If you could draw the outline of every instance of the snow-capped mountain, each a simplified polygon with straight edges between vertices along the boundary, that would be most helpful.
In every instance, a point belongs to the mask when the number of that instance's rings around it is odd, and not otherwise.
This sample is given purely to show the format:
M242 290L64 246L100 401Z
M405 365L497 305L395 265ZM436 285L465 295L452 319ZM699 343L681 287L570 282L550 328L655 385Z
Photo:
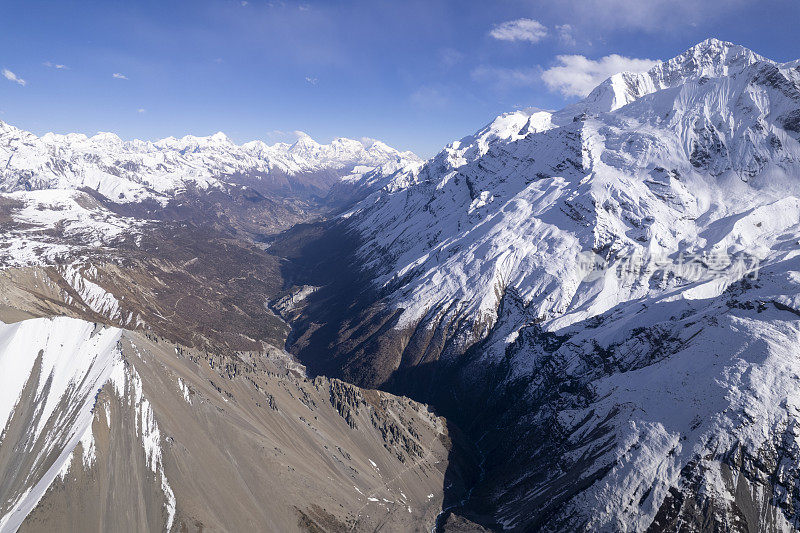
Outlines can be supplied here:
M712 523L722 529L791 530L799 520L796 427L800 420L797 413L800 280L796 258L800 244L800 76L797 62L778 64L738 45L710 39L644 73L613 75L582 101L554 113L531 109L503 115L473 135L453 143L423 165L400 172L346 215L345 227L361 237L356 255L374 280L373 311L347 316L332 347L347 376L372 375L395 385L419 380L421 367L439 359L452 375L436 372L438 386L477 395L491 375L505 377L475 408L496 414L474 430L486 458L484 482L476 486L471 502L485 523L516 530L643 530ZM466 423L475 427L474 412L462 406Z
M295 144L281 143L268 145L261 141L253 141L240 145L233 143L222 132L206 137L185 136L179 139L172 137L153 142L136 140L124 141L112 133L99 133L91 137L80 134L61 135L49 133L40 137L0 122L0 192L40 189L66 189L89 188L115 202L128 203L154 198L164 202L190 185L199 189L220 188L227 182L237 183L243 178L259 180L269 177L299 176L323 172L330 173L338 177L365 172L380 165L419 161L412 152L400 152L379 141L359 141L340 137L325 145L318 143L302 132Z
M735 45L711 39L639 76L643 82L625 93L626 105L568 116L568 112L584 108L585 101L555 113L527 109L502 116L472 136L452 144L423 166L396 174L385 188L348 215L364 240L361 256L372 271L381 274L375 283L396 292L398 308L405 309L399 327L405 327L445 309L454 298L460 304L446 311L444 320L468 319L467 329L480 322L491 329L500 301L507 290L516 291L525 303L529 320L557 320L560 326L604 312L620 302L673 290L675 283L619 285L614 275L585 282L584 254L592 252L612 261L640 255L646 260L675 257L679 254L722 254L734 258L745 252L766 260L795 225L800 165L800 74L792 63L781 66ZM606 81L586 99L592 102L603 87L617 87L627 74L619 74ZM726 284L707 288L706 294L721 293Z
M565 110L568 119L577 110L593 112L613 111L647 94L681 85L693 79L714 78L737 75L752 64L760 62L775 64L771 61L742 46L714 39L707 39L678 56L674 58L656 65L646 72L640 73L624 72L613 75L598 86L583 100Z
M186 219L210 224L216 216L239 221L233 227L265 236L320 215L355 196L363 196L400 169L419 164L419 158L411 152L400 152L379 141L338 138L326 145L320 144L301 132L295 144L279 143L270 146L259 140L237 145L221 133L206 137L165 138L159 141L124 141L110 132L89 137L79 134L37 136L0 122L0 251L0 266L13 266L70 261L92 251L99 251L125 237L135 237L153 219Z
M555 112L532 108L505 114L424 162L382 144L339 139L324 147L303 136L294 144L232 143L223 136L124 142L113 136L33 136L2 124L0 218L0 400L0 463L9 473L0 484L0 531L28 525L46 530L68 515L77 529L94 529L135 507L132 529L249 529L268 522L276 530L430 529L464 531L482 526L511 531L793 531L800 520L800 61L779 64L738 45L710 39L644 73L615 74L577 103ZM232 198L260 181L319 175L332 195L360 199L335 219L300 225L264 241L254 227L282 204L287 225L308 220L309 210L256 194ZM403 398L321 377L308 379L301 364L354 383L402 394ZM153 199L174 216L145 221ZM208 203L194 203L184 189L207 193ZM410 399L430 403L446 422ZM125 490L106 500L110 483ZM11 449L25 449L25 463Z

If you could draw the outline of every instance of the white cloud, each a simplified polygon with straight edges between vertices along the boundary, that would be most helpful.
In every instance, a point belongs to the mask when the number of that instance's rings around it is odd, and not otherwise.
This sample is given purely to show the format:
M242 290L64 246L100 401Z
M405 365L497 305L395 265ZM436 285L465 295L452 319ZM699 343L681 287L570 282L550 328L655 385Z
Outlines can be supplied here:
M65 70L69 68L66 65L53 63L49 61L44 61L43 66L50 68L54 68L58 70Z
M559 92L566 96L585 96L595 87L607 78L614 74L625 71L639 72L646 71L655 64L656 60L631 58L613 54L594 61L581 55L560 55L556 58L559 63L555 66L543 71L541 77L549 89Z
M146 113L146 109L144 108L139 108L138 110L137 108L137 113L142 114Z
M247 6L249 2L245 0L242 0L240 3L240 4L242 7L246 7Z
M382 142L379 140L374 138L368 137L361 137L359 140L364 147L366 149L370 149L375 143Z
M511 41L526 41L535 43L547 36L547 28L539 22L535 20L526 18L522 18L505 22L494 26L490 32L490 36L498 40Z
M113 72L112 77L116 79L121 79L126 80L128 79L127 76L121 73L114 73Z
M576 44L576 40L573 34L574 28L569 24L565 24L561 25L556 25L555 28L559 41L563 44L569 46L573 46Z
M312 85L317 85L319 81L318 78L309 76L306 76L305 79L306 82Z
M488 82L492 84L495 89L502 90L518 87L532 86L539 82L541 75L540 69L536 68L509 68L481 65L472 70L471 75L473 80L481 82Z
M2 69L2 75L8 80L14 82L24 87L27 83L24 79L20 78L13 72L7 69Z

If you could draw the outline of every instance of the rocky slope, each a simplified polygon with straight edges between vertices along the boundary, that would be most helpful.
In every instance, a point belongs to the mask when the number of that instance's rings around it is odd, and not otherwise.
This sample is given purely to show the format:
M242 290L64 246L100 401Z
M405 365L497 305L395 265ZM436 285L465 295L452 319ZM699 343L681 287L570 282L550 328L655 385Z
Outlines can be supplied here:
M65 317L33 319L2 326L0 360L3 367L1 466L3 473L2 531L84 531L88 529L192 531L257 529L276 531L299 530L326 531L373 530L389 523L410 530L425 530L438 512L447 453L447 431L443 421L415 402L321 378L310 380L280 351L245 354L237 361L182 347L150 333L135 333Z

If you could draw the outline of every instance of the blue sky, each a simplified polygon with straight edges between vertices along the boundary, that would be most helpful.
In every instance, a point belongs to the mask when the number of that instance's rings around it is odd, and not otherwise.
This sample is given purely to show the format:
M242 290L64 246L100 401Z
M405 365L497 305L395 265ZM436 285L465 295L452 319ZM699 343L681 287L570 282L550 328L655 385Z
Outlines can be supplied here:
M170 135L206 135L222 130L237 142L291 140L294 129L326 142L336 136L377 138L428 157L450 141L474 131L500 113L520 107L560 108L615 68L647 66L646 59L666 59L710 36L739 43L781 62L800 57L796 25L800 17L800 3L793 0L666 1L622 0L344 1L234 0L53 2L0 0L0 120L37 133L113 131L124 138L156 139Z

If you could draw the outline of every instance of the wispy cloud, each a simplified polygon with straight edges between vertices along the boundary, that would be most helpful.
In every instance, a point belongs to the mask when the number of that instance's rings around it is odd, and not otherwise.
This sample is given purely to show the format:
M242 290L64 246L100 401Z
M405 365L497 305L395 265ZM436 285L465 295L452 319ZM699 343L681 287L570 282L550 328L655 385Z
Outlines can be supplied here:
M127 76L121 73L120 73L117 72L112 74L112 77L116 79L120 79L127 80L128 78Z
M472 70L470 74L473 80L480 82L488 82L496 89L501 90L505 90L518 87L532 86L539 82L541 77L541 70L535 67L531 68L510 68L481 65Z
M555 27L556 33L561 44L569 46L573 46L576 44L576 40L574 36L574 28L569 24L565 24L561 25L556 25Z
M464 58L464 54L455 49L451 48L443 48L438 51L438 56L440 64L446 68L451 68L462 61Z
M364 146L365 149L369 149L374 145L377 143L381 143L383 142L378 139L364 136L357 140Z
M292 143L296 141L300 135L305 135L303 132L278 130L277 129L266 132L265 137L266 142L272 143L279 142Z
M558 64L543 71L541 77L550 90L557 91L566 96L585 96L595 87L611 75L625 71L641 72L647 70L655 64L656 60L646 59L630 58L616 54L612 54L596 60L589 59L581 55L557 55Z
M49 68L53 68L59 70L66 70L70 68L66 66L67 65L54 63L50 61L45 61L42 65Z
M248 1L244 0L242 0L240 3L240 4L242 7L246 7L249 3Z
M146 109L144 108L141 108L137 109L137 111L138 114L142 114L146 113Z
M24 87L27 83L25 80L19 77L13 72L9 70L4 68L2 71L2 75L8 80L16 83Z
M546 27L536 20L524 18L514 20L505 22L494 26L489 35L496 39L506 41L527 41L531 43L536 43L546 37L548 32Z
M306 82L312 85L317 85L319 81L318 78L309 76L306 76L305 79Z

